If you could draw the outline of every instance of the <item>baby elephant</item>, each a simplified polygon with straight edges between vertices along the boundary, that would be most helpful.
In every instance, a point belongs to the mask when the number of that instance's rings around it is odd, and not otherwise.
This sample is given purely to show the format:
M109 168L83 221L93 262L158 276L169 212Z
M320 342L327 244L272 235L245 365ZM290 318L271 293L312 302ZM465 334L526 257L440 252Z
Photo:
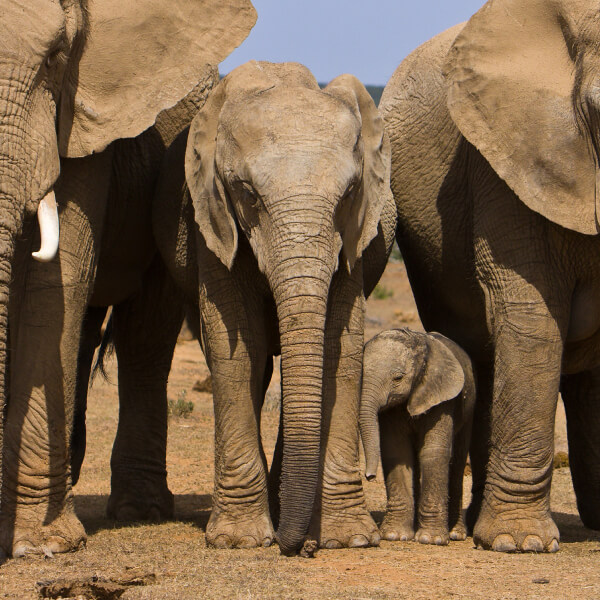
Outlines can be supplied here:
M424 333L403 329L381 332L365 345L360 413L360 426L366 461L366 477L369 481L376 476L380 448L387 493L387 510L381 529L382 538L389 540L416 540L420 543L446 545L450 539L461 540L467 537L462 515L463 474L469 445L475 396L475 387L471 362L465 352L452 341L438 333ZM415 515L415 502L418 502L418 515ZM415 520L419 526L415 535Z

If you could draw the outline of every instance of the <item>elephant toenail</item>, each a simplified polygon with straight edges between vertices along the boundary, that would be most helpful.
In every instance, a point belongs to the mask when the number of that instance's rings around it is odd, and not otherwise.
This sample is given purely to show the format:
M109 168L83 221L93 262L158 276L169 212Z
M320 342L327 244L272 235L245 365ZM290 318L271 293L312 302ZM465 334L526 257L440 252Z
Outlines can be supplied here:
M542 540L538 536L532 535L527 535L524 540L521 548L523 552L544 552L544 546Z
M338 540L332 539L326 542L324 547L327 549L339 549L343 547L343 546Z
M273 542L272 538L268 537L267 537L262 540L262 547L266 548L271 546Z
M377 530L371 537L370 541L370 545L373 546L379 546L381 540L381 536L379 532Z
M427 534L421 534L418 539L417 541L422 544L429 544L431 543L431 539L429 535Z
M363 535L355 535L350 538L348 542L348 547L352 548L365 547L369 546L369 542L367 538Z
M24 557L28 554L34 553L34 549L33 545L28 542L18 542L13 548L13 558L20 558Z
M555 553L558 552L559 548L559 544L558 540L554 539L550 542L550 543L547 548L547 552L551 553Z
M220 535L215 538L211 544L214 547L220 549L226 549L232 547L232 542L229 536L224 535Z
M390 541L396 541L401 538L400 537L397 531L390 531L388 530L383 532L383 539Z
M258 545L256 539L251 536L242 536L244 537L240 538L236 545L237 548L245 549L254 548Z
M508 553L517 551L517 547L511 535L507 534L501 534L494 539L492 546L492 550L499 552L504 552Z
M160 511L158 507L153 507L151 508L150 508L147 514L147 520L154 522L162 521L162 517Z
M442 546L440 545L445 545L444 541L440 536L436 536L435 541L434 539L435 545Z

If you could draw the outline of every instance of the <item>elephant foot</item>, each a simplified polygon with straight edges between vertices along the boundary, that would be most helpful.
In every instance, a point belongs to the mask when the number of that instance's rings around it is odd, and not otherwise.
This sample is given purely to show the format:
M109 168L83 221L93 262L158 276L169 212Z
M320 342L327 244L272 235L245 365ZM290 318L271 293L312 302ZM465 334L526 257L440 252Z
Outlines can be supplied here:
M30 555L44 555L50 559L55 553L73 552L85 545L87 538L83 525L72 511L65 512L48 524L42 524L44 519L39 517L41 513L38 506L33 515L29 515L27 510L20 509L17 519L5 515L0 522L0 551L9 556L20 558Z
M275 536L271 520L267 510L260 514L252 514L248 511L240 511L236 514L218 509L213 509L206 530L206 539L207 545L217 548L244 548L269 547L273 542Z
M467 537L467 531L466 526L461 518L454 526L450 531L449 536L450 540L457 541L464 541Z
M437 545L440 546L449 544L449 534L447 528L438 528L420 527L415 536L415 541L421 544Z
M379 531L368 510L362 505L347 509L342 509L323 512L320 516L320 522L318 526L318 535L312 530L317 528L312 526L310 536L318 539L320 548L331 549L378 546L381 538Z
M556 552L559 548L559 531L547 510L530 508L522 504L512 506L503 504L501 510L496 510L484 499L478 519L474 529L473 538L475 544L478 548L489 549L500 552Z
M396 515L388 511L385 516L380 528L381 535L382 539L390 541L409 541L414 539L415 532L413 525L413 517L405 515Z
M174 496L168 488L165 477L155 480L144 479L140 480L132 477L128 479L121 477L117 478L113 475L111 485L111 493L107 507L107 517L119 521L162 521L174 518Z

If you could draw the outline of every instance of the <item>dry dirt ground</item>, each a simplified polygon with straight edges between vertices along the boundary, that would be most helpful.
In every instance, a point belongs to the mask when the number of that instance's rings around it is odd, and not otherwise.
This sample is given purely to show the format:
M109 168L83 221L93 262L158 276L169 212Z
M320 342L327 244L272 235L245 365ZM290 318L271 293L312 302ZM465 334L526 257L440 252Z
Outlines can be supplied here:
M109 382L97 381L90 395L88 423L88 451L79 485L75 489L77 511L89 535L87 549L49 559L39 557L9 561L0 567L0 598L76 597L80 598L167 599L305 599L412 598L561 599L600 598L600 534L584 528L578 519L568 467L554 470L552 509L561 533L561 551L555 555L504 555L474 549L471 538L442 547L422 546L414 542L397 543L383 542L379 548L319 551L313 560L281 557L277 547L253 550L213 550L205 546L204 531L210 511L212 486L213 424L211 395L192 391L193 384L208 371L195 341L178 344L169 386L169 398L193 401L194 409L188 418L177 417L170 420L168 462L170 487L176 496L176 520L160 524L119 524L106 519L105 510L109 492L109 456L117 422L116 369L112 364ZM382 329L406 325L420 327L402 263L390 263L380 285L380 299L372 298L368 302L367 339ZM385 506L385 494L380 474L377 481L365 484L368 506L379 521ZM278 419L277 409L263 412L263 434L267 457L272 453ZM560 411L557 421L557 449L565 449L564 416ZM466 500L470 482L466 475Z

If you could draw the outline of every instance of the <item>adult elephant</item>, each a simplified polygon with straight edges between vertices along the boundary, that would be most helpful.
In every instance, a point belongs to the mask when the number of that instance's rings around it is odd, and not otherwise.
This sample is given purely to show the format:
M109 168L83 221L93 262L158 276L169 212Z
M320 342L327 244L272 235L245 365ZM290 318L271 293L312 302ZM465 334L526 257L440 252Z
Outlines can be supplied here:
M3 447L0 548L9 555L74 550L85 540L85 531L74 513L71 487L69 441L72 425L79 338L83 316L92 293L100 249L105 247L104 225L114 206L148 192L152 169L172 132L169 118L163 130L149 129L160 112L180 100L202 80L210 88L212 68L243 40L255 21L255 12L249 1L142 0L131 4L109 0L26 0L0 0L0 172L0 414L7 413L0 437ZM31 248L41 238L41 249L31 259ZM39 213L41 237L33 219ZM59 246L57 209L60 220L60 251Z
M600 251L598 199L599 108L598 81L600 26L596 4L587 0L491 0L465 24L449 30L420 47L401 64L384 91L381 107L392 144L392 184L399 216L398 238L424 327L442 332L463 346L475 361L479 385L472 453L473 498L468 515L476 544L499 551L558 551L559 532L551 517L549 495L552 472L554 416L560 387L567 411L571 467L580 514L587 527L600 528L600 460L598 450L600 427Z
M267 546L275 539L268 501L266 463L260 439L260 410L272 371L272 355L281 354L282 392L282 425L270 477L271 508L281 552L294 553L309 532L323 547L362 546L379 543L377 528L365 506L358 464L358 407L362 361L364 302L383 271L395 232L395 208L389 185L389 145L378 111L363 85L351 75L338 77L322 91L308 69L296 63L275 64L253 61L236 69L220 82L187 131L178 138L166 156L157 190L155 229L158 245L176 281L200 310L203 346L213 378L215 410L215 488L212 513L207 528L207 541L214 546Z

